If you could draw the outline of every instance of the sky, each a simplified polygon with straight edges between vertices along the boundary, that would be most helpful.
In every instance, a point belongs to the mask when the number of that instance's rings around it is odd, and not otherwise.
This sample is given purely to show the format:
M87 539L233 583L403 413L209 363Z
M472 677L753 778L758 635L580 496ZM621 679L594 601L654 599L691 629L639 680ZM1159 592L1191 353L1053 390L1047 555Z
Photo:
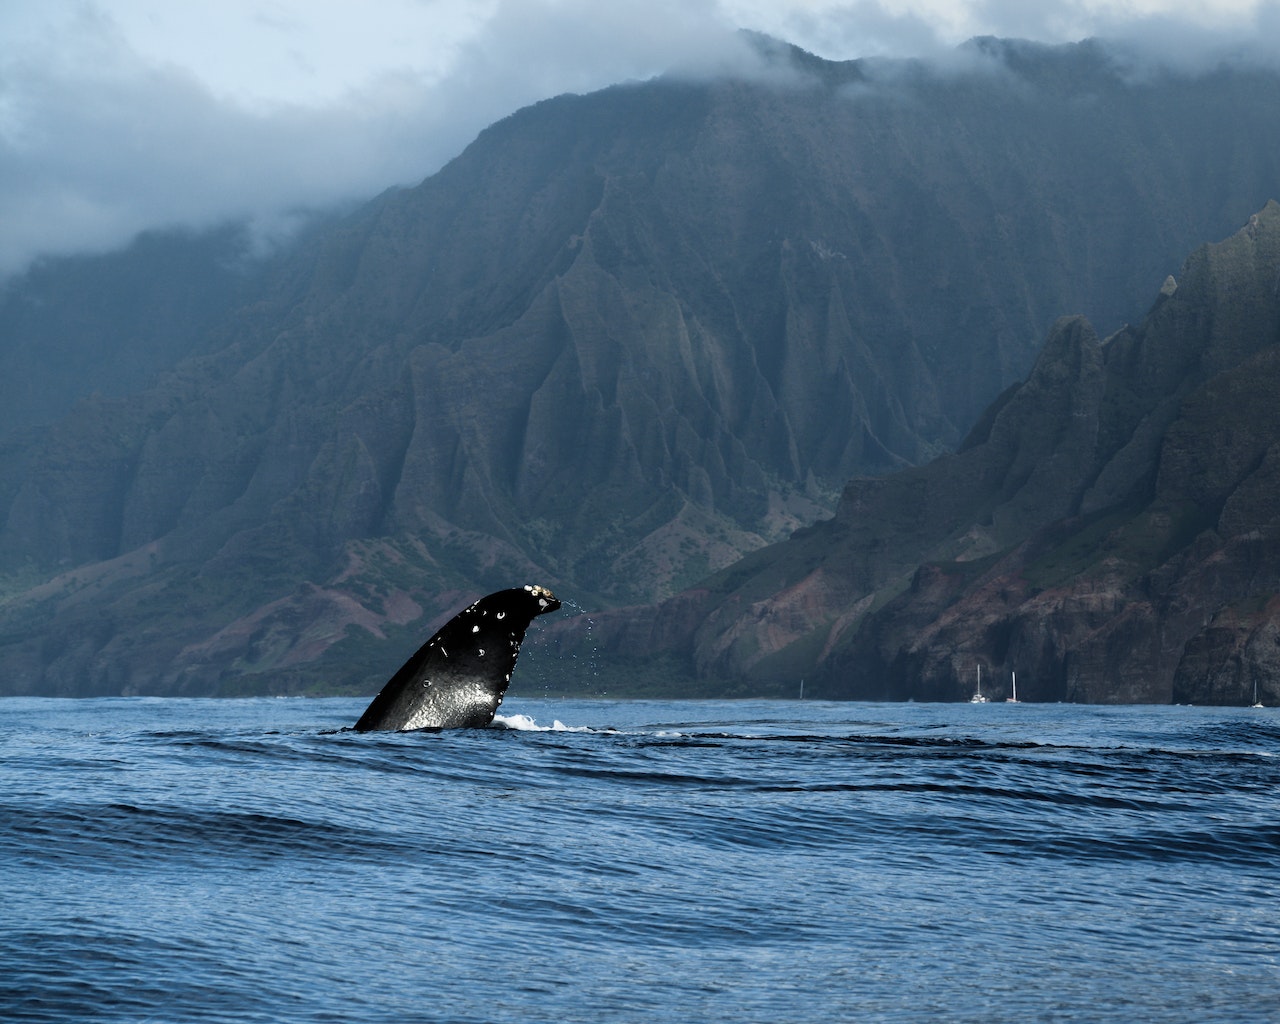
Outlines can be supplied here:
M1157 59L1198 67L1238 51L1269 61L1268 46L1280 53L1280 0L437 0L0 0L0 278L19 272L41 257L111 250L148 228L204 228L233 218L249 220L263 244L285 236L303 211L370 197L390 186L415 184L455 156L483 127L532 102L565 92L582 92L671 71L690 75L750 67L737 28L761 30L832 59L941 55L975 35L1009 36L1059 44L1093 36L1132 41Z

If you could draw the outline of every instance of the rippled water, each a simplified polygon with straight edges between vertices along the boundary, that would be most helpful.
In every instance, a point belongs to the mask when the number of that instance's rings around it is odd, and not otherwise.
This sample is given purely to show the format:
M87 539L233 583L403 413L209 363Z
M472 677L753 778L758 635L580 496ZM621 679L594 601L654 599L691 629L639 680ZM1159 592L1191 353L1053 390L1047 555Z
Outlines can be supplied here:
M508 701L506 728L402 735L344 733L365 702L348 700L6 700L0 707L0 1021L1280 1021L1280 710L726 702Z

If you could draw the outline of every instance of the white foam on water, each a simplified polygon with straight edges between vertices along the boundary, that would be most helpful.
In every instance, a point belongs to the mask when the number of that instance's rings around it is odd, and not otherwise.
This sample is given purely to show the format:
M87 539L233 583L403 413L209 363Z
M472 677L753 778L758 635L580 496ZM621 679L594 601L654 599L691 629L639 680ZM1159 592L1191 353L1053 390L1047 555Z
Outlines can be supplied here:
M568 732L585 733L597 731L586 726L569 727L557 719L549 726L539 726L531 716L520 714L508 715L495 715L492 723L493 727L519 731L550 732Z

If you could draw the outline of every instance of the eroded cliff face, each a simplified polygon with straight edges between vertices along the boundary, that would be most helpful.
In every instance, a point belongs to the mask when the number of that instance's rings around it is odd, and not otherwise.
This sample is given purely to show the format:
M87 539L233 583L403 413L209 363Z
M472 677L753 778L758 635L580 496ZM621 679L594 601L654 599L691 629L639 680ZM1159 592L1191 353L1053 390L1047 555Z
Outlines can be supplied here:
M1057 49L991 42L991 61L953 70L808 61L767 81L657 81L541 103L492 127L442 173L312 230L305 246L265 268L266 279L196 289L160 319L197 311L201 337L138 337L138 370L88 398L39 435L0 438L0 686L27 692L206 692L340 683L370 690L399 663L449 600L533 578L590 607L657 600L830 513L853 476L836 521L806 541L796 568L719 601L711 589L695 649L698 672L783 675L798 641L829 659L922 558L973 558L1008 549L1028 522L1065 514L1089 449L1131 439L1090 484L1078 510L1111 507L1149 460L1160 417L1129 424L1127 398L1100 386L1098 341L1080 320L1064 324L1024 391L1010 393L946 469L879 481L870 476L921 463L956 443L995 394L1027 373L1046 329L1062 311L1088 310L1116 324L1190 246L1239 222L1261 203L1280 163L1280 77L1245 72L1135 80L1096 44ZM662 638L689 631L665 610L650 617ZM818 641L810 624L825 615L840 626ZM229 294L241 303L217 318L208 309ZM1124 386L1159 391L1162 381L1135 377ZM400 621L406 600L422 611L417 624ZM165 341L194 356L174 364Z
M1241 703L1252 700L1255 682L1264 701L1280 698L1280 381L1280 205L1272 202L1231 239L1196 251L1141 325L1101 342L1083 319L1064 320L1053 329L1029 378L992 405L960 452L882 479L851 481L833 518L759 552L701 586L683 635L671 625L690 613L690 596L648 613L687 655L687 671L707 679L750 680L788 692L802 675L811 694L845 698L951 700L968 698L981 665L989 696L1006 697L1015 671L1022 700ZM603 649L633 658L642 653L604 622L594 636Z

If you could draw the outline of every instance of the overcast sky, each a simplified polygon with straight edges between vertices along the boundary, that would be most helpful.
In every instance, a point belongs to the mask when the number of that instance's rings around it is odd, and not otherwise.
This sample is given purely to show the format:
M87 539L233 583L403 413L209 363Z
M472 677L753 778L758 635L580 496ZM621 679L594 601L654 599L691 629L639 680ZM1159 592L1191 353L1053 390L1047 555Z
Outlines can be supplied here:
M760 29L832 59L940 53L977 34L1062 42L1094 36L1139 40L1152 53L1181 62L1236 49L1280 45L1280 0L651 0L103 0L0 0L0 275L22 269L38 255L102 250L124 244L141 229L165 226L205 226L232 217L252 217L265 234L287 229L290 210L374 195L388 186L418 182L462 149L482 127L530 102L566 91L585 91L674 69L698 74L746 61L735 28Z

